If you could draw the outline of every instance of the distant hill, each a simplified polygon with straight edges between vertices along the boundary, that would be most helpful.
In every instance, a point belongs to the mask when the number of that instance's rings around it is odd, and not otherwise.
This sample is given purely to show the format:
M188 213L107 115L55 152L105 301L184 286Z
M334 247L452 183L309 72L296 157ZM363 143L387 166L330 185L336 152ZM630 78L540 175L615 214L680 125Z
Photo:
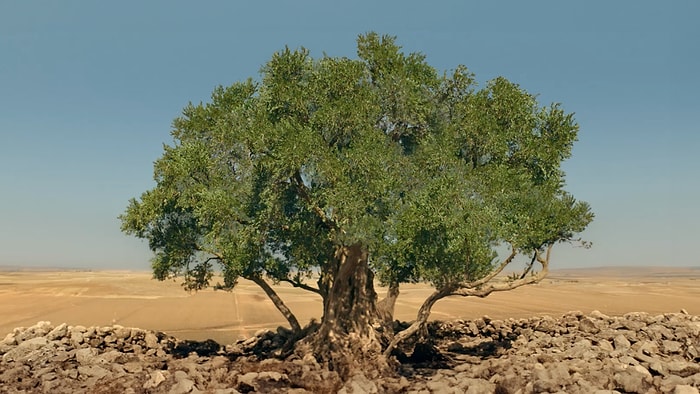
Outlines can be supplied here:
M687 277L700 278L700 266L690 267L637 266L600 266L596 267L551 269L549 277L618 277L622 278L639 277L666 277L670 278ZM82 272L105 271L128 271L141 272L149 270L123 270L116 268L106 268L102 269L92 268L45 266L31 266L0 264L0 272Z
M550 277L618 277L622 278L639 277L648 277L661 278L666 277L670 278L687 277L695 277L700 278L700 266L692 267L674 267L652 266L600 266L598 267L562 269L555 269L550 271Z
M95 269L85 268L56 267L52 266L33 266L11 265L4 265L0 264L0 272L43 272L72 271L87 272L96 271Z

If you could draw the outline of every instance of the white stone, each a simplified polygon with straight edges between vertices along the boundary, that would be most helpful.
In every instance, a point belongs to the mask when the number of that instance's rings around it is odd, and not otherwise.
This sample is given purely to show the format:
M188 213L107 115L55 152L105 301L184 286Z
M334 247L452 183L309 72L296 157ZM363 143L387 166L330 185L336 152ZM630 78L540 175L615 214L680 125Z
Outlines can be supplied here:
M689 385L678 385L674 387L673 394L700 394L697 388L693 387Z

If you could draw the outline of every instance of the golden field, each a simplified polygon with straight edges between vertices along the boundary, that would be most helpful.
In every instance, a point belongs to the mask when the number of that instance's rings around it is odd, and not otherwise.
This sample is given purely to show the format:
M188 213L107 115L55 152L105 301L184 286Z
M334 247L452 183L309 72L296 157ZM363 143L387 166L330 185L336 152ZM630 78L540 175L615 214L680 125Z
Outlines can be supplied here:
M287 324L262 291L254 283L241 280L233 292L208 290L192 293L185 292L177 282L152 280L149 272L105 271L21 271L0 271L0 338L17 327L27 327L43 320L58 324L93 326L119 325L161 331L179 338L201 340L210 338L222 343L229 343L249 336L263 328L272 328ZM442 320L475 318L487 315L495 319L520 318L538 315L559 315L575 309L586 313L596 309L610 316L639 311L654 314L685 310L691 314L700 315L700 269L684 268L640 268L636 267L554 271L540 284L520 288L509 292L495 293L485 299L452 297L440 301L434 306L432 318ZM280 284L276 290L303 324L321 315L321 300L317 295ZM403 285L396 307L395 318L408 321L413 319L420 304L432 290L428 285ZM384 289L379 288L380 298Z

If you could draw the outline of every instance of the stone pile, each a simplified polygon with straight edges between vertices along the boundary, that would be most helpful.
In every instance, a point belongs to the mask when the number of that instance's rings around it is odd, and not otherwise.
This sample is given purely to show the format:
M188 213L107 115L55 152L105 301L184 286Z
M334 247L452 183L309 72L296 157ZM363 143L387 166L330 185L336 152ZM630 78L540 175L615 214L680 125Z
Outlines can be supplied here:
M312 356L288 358L284 361L266 357L275 353L289 338L288 330L262 331L247 340L223 347L213 342L180 341L162 333L118 326L105 327L55 326L43 321L29 328L17 328L0 342L0 393L248 393L398 392L411 393L664 393L695 394L700 386L700 317L680 313L654 316L640 312L614 317L595 312L587 314L572 312L557 318L545 316L526 319L492 320L487 317L475 320L431 323L429 329L433 346L417 346L411 355L400 354L399 374L373 382L360 374L342 385L337 374L318 365Z
M280 361L275 359L260 359L259 355L283 344L289 331L280 328L277 332L262 331L247 340L223 348L214 341L181 341L162 333L118 326L104 327L90 327L61 325L54 327L48 322L41 322L29 328L17 328L0 342L0 393L194 393L203 392L212 393L283 392L310 393L333 390L340 384L337 375L321 369L315 360Z
M431 334L436 338L442 355L449 360L450 368L437 369L433 375L413 384L408 392L481 393L493 392L508 393L615 393L697 393L700 386L700 317L679 313L653 316L645 313L631 313L614 318L595 311L587 315L577 312L571 312L557 319L548 316L517 320L493 321L486 317L472 321L461 321L433 324ZM415 367L403 366L405 376L417 372Z

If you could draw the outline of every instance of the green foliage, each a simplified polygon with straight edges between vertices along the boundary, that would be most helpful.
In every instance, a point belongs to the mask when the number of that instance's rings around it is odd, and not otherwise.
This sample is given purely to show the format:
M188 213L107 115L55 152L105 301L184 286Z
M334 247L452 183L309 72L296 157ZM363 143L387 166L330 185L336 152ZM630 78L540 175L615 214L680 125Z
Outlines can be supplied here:
M173 143L155 163L156 187L131 202L121 217L123 232L147 239L155 255L152 268L157 279L183 274L186 288L197 289L209 284L215 261L225 276L223 287L232 287L239 276L265 275L273 280L298 281L319 271L322 275L332 269L333 254L341 246L359 243L369 250L372 267L386 282L428 281L437 286L482 278L492 270L497 248L505 243L528 255L556 242L570 241L594 219L589 206L565 192L561 162L569 157L579 129L571 114L565 113L558 104L540 108L534 96L504 78L496 78L480 90L468 68L459 65L452 73L438 74L419 53L404 54L393 37L371 33L358 37L358 59L324 57L313 60L306 49L277 51L263 68L260 82L250 80L214 89L210 103L187 106L173 124Z

